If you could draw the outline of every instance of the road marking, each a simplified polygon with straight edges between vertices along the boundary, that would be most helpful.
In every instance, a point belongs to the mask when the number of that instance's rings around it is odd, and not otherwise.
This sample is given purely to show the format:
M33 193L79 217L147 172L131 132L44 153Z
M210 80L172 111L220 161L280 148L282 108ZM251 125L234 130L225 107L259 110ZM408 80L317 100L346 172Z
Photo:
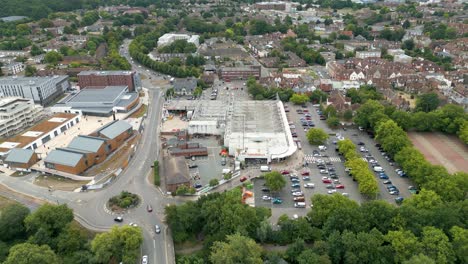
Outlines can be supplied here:
M156 247L156 242L154 238L153 240L153 244L154 250Z

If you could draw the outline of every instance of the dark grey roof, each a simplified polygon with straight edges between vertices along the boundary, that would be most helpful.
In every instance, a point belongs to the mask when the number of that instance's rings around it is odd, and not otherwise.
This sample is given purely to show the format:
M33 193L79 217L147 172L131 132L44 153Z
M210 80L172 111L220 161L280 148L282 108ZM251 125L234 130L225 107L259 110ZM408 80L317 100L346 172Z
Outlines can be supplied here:
M135 101L135 99L139 97L138 93L134 92L131 92L127 93L123 96L121 98L117 104L115 105L121 107L126 107Z
M181 157L172 157L164 160L163 168L164 172L164 175L166 175L166 184L177 184L186 183L190 181L188 177L189 173L188 171L188 167L185 161L185 158Z
M124 121L118 120L116 121L111 123L99 130L99 133L110 139L113 139L121 134L126 131L132 128L132 126L128 123Z
M174 82L174 90L176 91L180 91L184 89L187 91L193 91L197 86L197 79L195 78L184 78L180 79L176 79Z
M83 150L91 152L97 152L101 146L105 143L105 139L95 137L83 136L78 136L73 139L68 146L68 148L80 150Z
M107 86L104 88L87 88L83 89L68 101L70 103L93 103L98 102L101 104L111 104L113 107L114 101L129 87L125 86Z
M129 71L83 71L79 73L78 72L78 76L95 75L103 76L116 75L130 75L134 73L135 72Z
M30 159L34 152L33 150L27 149L13 148L15 149L12 149L5 160L6 162L25 163L29 162Z
M56 149L58 150L53 150L49 153L44 161L49 163L65 165L65 166L69 166L73 167L77 165L78 163L82 158L84 154L81 154L77 152L72 152L61 149Z

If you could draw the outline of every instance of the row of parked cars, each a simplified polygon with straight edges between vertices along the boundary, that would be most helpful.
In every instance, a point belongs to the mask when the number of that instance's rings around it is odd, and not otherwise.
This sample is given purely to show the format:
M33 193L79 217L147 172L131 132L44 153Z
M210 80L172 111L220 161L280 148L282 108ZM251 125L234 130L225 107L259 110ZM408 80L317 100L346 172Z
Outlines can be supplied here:
M283 171L282 174L289 177L291 184L291 188L292 188L291 192L293 196L294 206L296 208L305 208L306 206L304 193L302 192L299 177L297 174L292 174L287 171ZM306 171L305 171L301 173L302 178L303 182L310 181L310 173ZM305 183L304 186L306 188L313 188L315 185L312 183Z

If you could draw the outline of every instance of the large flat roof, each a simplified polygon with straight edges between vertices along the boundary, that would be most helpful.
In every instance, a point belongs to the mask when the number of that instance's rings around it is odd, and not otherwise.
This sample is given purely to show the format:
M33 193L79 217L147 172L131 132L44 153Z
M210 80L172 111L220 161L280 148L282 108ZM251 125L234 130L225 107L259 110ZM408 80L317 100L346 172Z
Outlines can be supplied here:
M32 85L30 86L37 85L41 85L46 82L50 81L51 79L56 81L57 82L61 81L69 77L65 75L55 75L57 76L37 77L15 77L17 76L1 77L0 80L0 84L5 85Z
M107 86L103 88L95 88L91 87L83 89L74 96L66 102L73 103L92 103L109 104L113 104L116 99L129 87L126 86Z
M114 75L129 75L133 74L133 71L83 71L77 74L78 76L95 75L103 76Z
M235 109L234 114L233 114L229 123L231 132L233 133L237 132L248 133L260 133L264 132L269 133L280 133L284 132L278 108L275 101L236 101L233 108Z

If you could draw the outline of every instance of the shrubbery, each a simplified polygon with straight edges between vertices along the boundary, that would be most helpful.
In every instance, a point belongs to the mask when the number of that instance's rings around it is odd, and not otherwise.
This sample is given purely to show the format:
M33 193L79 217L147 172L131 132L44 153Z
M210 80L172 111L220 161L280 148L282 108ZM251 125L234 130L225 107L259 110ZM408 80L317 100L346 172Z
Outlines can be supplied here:
M154 183L156 186L160 186L160 178L159 167L159 163L158 161L154 161L153 169L154 177Z
M135 207L140 201L139 197L135 194L126 191L122 191L118 196L115 196L109 199L109 203L110 207L116 206L125 209Z

